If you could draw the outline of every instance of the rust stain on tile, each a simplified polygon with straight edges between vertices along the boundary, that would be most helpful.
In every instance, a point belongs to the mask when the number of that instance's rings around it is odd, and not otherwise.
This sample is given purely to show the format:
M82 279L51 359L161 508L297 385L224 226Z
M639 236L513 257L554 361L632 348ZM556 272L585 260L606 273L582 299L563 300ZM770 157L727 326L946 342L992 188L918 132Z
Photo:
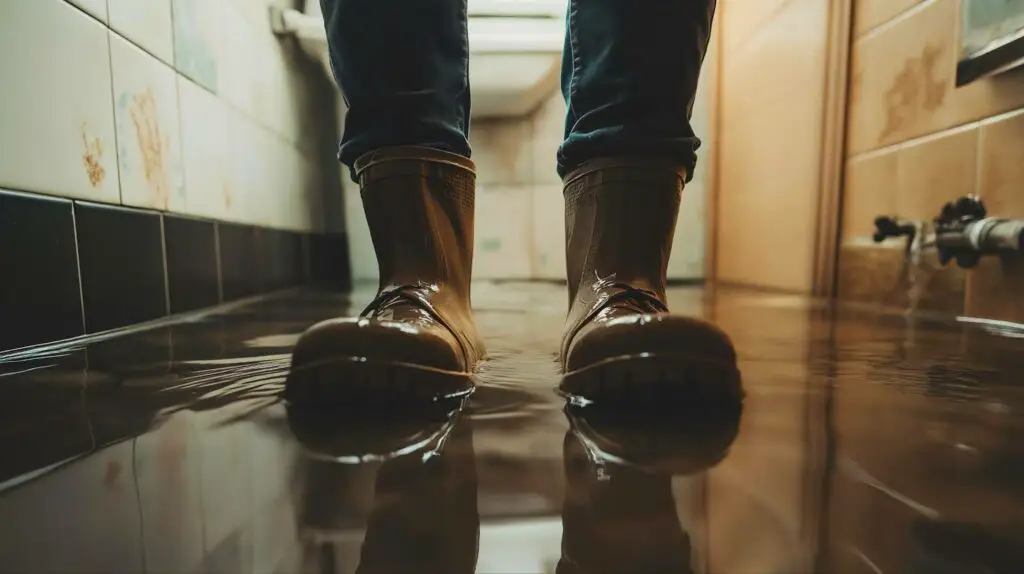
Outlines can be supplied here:
M95 187L101 184L105 177L105 169L101 163L103 152L102 141L98 138L94 137L90 137L87 126L83 124L81 130L81 134L84 150L82 158L85 169L91 185Z
M170 194L170 184L167 168L165 136L161 130L155 97L151 89L133 96L130 111L136 134L136 140L142 160L144 176L155 196L158 205L165 210L169 208Z
M884 141L901 130L921 112L933 112L943 105L947 93L948 75L937 65L942 61L943 47L927 45L918 57L908 59L890 87L885 93L886 115L886 123L878 139Z
M231 187L226 178L222 174L220 177L221 193L224 206L226 211L230 211L233 204L233 195Z
M108 487L114 487L121 474L122 471L120 463L114 461L110 461L107 466L104 478L104 485Z

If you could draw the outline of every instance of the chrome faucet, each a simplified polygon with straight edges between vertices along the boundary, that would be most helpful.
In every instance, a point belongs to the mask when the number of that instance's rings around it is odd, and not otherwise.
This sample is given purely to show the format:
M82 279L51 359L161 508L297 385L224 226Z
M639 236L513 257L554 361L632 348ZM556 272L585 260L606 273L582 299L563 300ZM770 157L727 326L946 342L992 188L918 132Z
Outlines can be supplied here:
M931 232L924 231L929 227L923 223L885 216L876 217L874 241L880 243L888 238L904 236L908 238L908 245L919 239L922 248L935 247L940 261L944 266L954 259L959 267L967 269L975 267L983 256L1024 251L1024 220L989 217L981 198L970 195L945 204L938 216L931 223Z

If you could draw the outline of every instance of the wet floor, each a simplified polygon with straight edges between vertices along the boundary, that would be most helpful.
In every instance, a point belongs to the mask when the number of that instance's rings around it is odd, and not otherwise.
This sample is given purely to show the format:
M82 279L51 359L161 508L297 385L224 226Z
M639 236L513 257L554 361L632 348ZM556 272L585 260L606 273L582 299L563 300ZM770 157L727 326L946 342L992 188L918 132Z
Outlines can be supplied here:
M675 311L710 317L730 334L737 345L747 398L742 413L690 412L680 416L568 409L556 392L555 350L565 309L564 286L478 285L473 298L492 356L466 406L443 404L419 413L347 412L331 417L295 412L278 400L295 337L313 321L350 312L371 297L299 293L120 337L0 357L0 572L494 573L673 572L725 573L1024 573L1024 333L1010 325L981 325L939 317L912 317L865 308L834 308L787 296L677 288L669 296Z

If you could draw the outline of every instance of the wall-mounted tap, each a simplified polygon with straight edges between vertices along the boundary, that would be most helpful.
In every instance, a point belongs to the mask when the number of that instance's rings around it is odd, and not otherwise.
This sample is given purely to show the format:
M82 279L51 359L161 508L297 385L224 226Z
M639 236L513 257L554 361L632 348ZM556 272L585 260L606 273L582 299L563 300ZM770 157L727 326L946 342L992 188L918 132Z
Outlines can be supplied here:
M907 221L894 217L881 216L876 218L874 240L877 244L891 237L907 236L908 251L916 241L921 248L936 247L940 261L943 265L955 260L958 266L965 269L975 267L983 256L1003 253L1024 251L1024 220L1016 220L988 217L986 208L981 200L974 196L965 196L944 206L939 214L931 223L932 232L924 233L927 226L924 222Z
M1024 220L1016 220L988 217L986 208L981 200L973 196L967 196L945 205L939 217L935 219L935 244L939 254L940 261L945 264L954 259L961 268L970 268L975 267L982 256L1010 252L1018 252L1024 250Z

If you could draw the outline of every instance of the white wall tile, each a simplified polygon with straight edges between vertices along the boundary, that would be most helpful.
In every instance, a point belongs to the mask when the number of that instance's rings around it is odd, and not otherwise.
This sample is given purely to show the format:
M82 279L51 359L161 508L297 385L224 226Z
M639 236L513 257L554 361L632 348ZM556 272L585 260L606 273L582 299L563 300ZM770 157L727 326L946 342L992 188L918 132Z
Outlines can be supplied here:
M531 277L532 229L532 186L496 186L478 185L476 199L474 279L526 279Z
M682 280L702 279L705 275L705 251L706 237L705 196L706 192L702 173L698 172L696 177L684 189L675 231L671 256L668 264L667 275L669 279Z
M181 134L187 198L186 212L194 215L235 220L241 220L244 212L234 166L231 126L233 111L226 103L186 78L178 75L179 100L181 119Z
M234 179L242 196L238 201L242 209L236 216L247 222L284 229L307 230L313 228L315 215L319 204L317 184L319 179L317 165L282 137L244 114L236 112L232 119L232 159L234 163Z
M183 211L187 208L181 152L177 82L174 70L117 35L111 33L111 59L113 75L115 109L122 204L164 210Z
M293 41L280 39L272 33L267 18L252 23L252 16L235 1L227 4L224 9L223 58L218 92L235 107L304 150L313 151L310 132L303 130L303 118L310 116L310 79L305 70L297 68L295 60L303 56L293 54L295 47ZM265 3L257 0L254 4L261 5Z
M0 186L16 189L116 203L119 198L107 30L103 25L63 0L13 1L4 6L0 24L0 75L4 80L0 120Z
M377 281L379 277L377 262L368 225L363 208L359 186L349 180L347 168L344 174L345 178L343 187L345 220L345 228L349 244L350 260L353 281Z
M533 190L532 232L533 230L532 272L533 278L552 280L566 280L564 201L561 184L536 185Z
M274 185L273 179L287 159L276 154L272 135L239 111L232 110L230 122L230 158L236 192L234 212L230 214L231 219L262 225L270 225L273 207L270 203L270 191Z
M477 168L477 183L482 184L513 185L523 185L533 182L533 123L528 117L496 120L481 120L471 123L470 138L473 158Z
M99 19L104 22L108 22L108 7L107 0L67 0L72 4L80 8L92 16Z
M172 0L172 14L175 67L182 73L200 85L213 92L218 90L222 54L224 50L221 39L225 31L224 13L226 4L224 0Z
M109 24L112 29L166 63L173 65L174 59L174 48L171 0L108 0Z
M534 144L533 149L533 181L539 184L560 183L560 179L557 174L557 161L556 152L564 137L564 130L566 107L560 92L555 92L541 107L533 117Z

